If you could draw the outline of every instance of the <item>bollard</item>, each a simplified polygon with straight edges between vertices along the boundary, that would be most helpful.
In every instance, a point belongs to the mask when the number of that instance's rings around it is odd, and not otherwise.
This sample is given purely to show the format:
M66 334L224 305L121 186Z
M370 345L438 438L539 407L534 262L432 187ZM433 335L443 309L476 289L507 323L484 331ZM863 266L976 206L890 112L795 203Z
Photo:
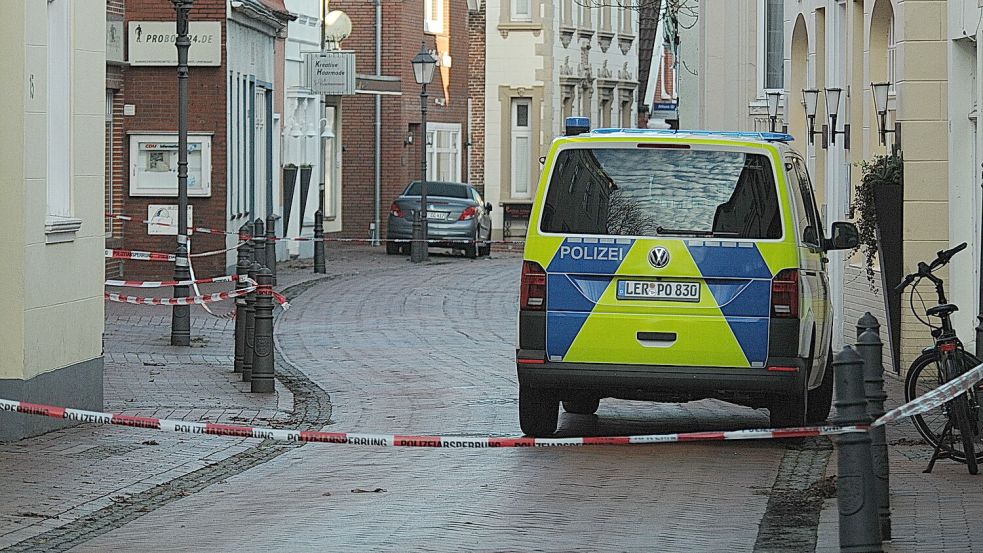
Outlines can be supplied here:
M271 214L266 218L266 267L269 268L272 275L273 285L276 285L276 244L277 240L276 233L276 216Z
M427 256L427 244L423 237L422 222L422 216L421 211L417 210L413 213L411 255L411 262L421 262L426 260Z
M242 296L235 298L235 327L234 364L234 373L242 373L243 367L245 347L245 322L246 298ZM246 257L242 247L239 251L239 258L236 267L236 274L240 277L235 286L237 290L247 287L249 284L243 280L248 274L250 263Z
M873 421L885 414L884 404L887 398L884 388L882 353L883 345L878 335L871 329L862 333L858 339L856 350L863 360L864 385L868 414ZM882 425L870 430L872 454L872 467L874 478L881 540L891 540L891 534L889 468L888 452L886 437L886 427Z
M880 334L880 325L877 319L870 312L866 312L858 321L856 327L856 335L858 339L866 330L871 330L878 335Z
M253 257L254 261L258 262L262 267L267 267L266 244L265 226L262 218L257 218L254 223L253 243L254 241L253 250L254 252Z
M324 228L323 223L323 213L320 209L315 212L314 219L314 273L321 274L326 274L325 257Z
M273 331L273 305L272 272L267 268L260 270L257 277L258 285L256 296L254 322L255 335L254 339L253 362L251 378L251 393L274 393L274 386Z
M839 515L839 531L840 551L854 553L878 553L882 551L872 470L871 439L868 432L842 434L834 438L837 447L838 459L837 500ZM835 355L833 362L836 388L836 415L833 419L833 423L840 426L855 425L868 425L871 421L867 414L863 380L863 360L852 347L848 346Z
M255 315L255 308L256 296L255 291L248 294L246 297L245 320L244 325L244 355L242 375L242 382L248 382L251 380L254 357ZM254 261L251 265L248 274L249 278L255 281L259 272L262 268L259 263Z

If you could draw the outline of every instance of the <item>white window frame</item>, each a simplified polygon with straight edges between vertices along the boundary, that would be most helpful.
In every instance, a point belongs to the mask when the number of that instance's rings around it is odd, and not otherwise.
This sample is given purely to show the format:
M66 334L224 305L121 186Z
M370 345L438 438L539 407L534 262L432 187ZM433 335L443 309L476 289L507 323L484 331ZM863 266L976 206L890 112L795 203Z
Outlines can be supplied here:
M444 0L424 0L424 32L433 34L442 33L444 30L443 22L445 13L444 6Z
M129 192L130 196L151 197L178 197L177 175L176 170L168 173L166 178L157 179L155 183L150 183L140 178L141 174L138 167L142 160L147 159L140 155L140 142L161 143L178 143L177 133L154 134L130 133L129 138ZM188 139L189 148L197 148L201 153L200 179L194 178L196 172L189 162L188 197L211 197L211 144L212 138L210 134L189 134ZM159 183L164 180L168 181L166 185Z
M781 33L783 42L781 51L782 59L782 87L772 88L767 87L767 41L766 37L767 31L767 4L768 0L758 0L757 4L758 10L758 23L760 31L757 33L758 61L758 99L764 100L768 91L783 91L785 78L784 71L784 43L785 39L784 26L784 6L783 8L782 29Z
M532 190L532 125L533 118L532 105L532 99L528 97L516 97L511 99L510 106L510 138L509 142L511 146L510 161L510 197L518 199L530 198ZM527 107L527 126L519 127L517 123L518 117L518 108L521 104ZM520 174L518 161L519 155L526 156L526 169L525 174ZM528 147L520 152L516 138L526 138ZM523 182L525 183L524 190L517 186Z
M510 17L512 21L519 22L532 22L532 4L533 0L510 0ZM521 13L518 9L519 2L525 2L526 6L526 11Z
M47 116L46 221L49 226L72 218L72 188L71 184L72 148L72 34L71 30L72 0L48 0L47 5Z
M428 122L426 135L427 145L427 180L445 180L437 178L438 164L437 166L438 153L451 153L451 175L447 180L453 182L461 182L461 162L462 130L460 124L450 123L434 123ZM452 133L453 139L450 147L446 148L438 147L437 133Z

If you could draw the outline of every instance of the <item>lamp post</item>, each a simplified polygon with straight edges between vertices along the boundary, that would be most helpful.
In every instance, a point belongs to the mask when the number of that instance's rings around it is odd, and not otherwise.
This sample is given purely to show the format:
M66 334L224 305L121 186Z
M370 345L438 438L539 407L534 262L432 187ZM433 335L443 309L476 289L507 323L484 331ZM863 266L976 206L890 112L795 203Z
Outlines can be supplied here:
M976 334L975 353L977 358L983 358L983 254L980 257L980 272L979 276L980 280L979 289L979 305L978 324L976 328Z
M809 124L808 132L810 145L815 143L814 136L817 134L823 134L823 132L815 130L815 120L817 113L818 103L818 99L820 92L818 89L803 89L802 92L805 109ZM826 147L824 143L823 147Z
M427 96L426 87L432 80L436 63L436 59L427 51L425 43L421 43L421 50L411 61L416 82L421 85L421 134L422 138L421 153L421 170L420 207L416 216L421 218L420 228L422 229L420 238L415 236L411 246L411 260L415 262L422 262L428 259L427 199Z
M881 144L886 146L886 135L889 133L894 134L894 141L892 145L892 154L896 155L900 149L900 122L896 121L893 129L887 129L888 96L891 82L882 82L880 83L871 83L871 87L875 110L879 116L879 135Z
M190 281L190 269L188 259L188 222L187 218L188 202L187 187L188 147L187 143L188 127L188 53L191 43L189 35L189 15L194 0L172 0L176 11L176 41L178 64L178 230L174 278L178 281ZM190 346L190 305L174 305L172 309L171 344L177 346ZM190 293L189 286L174 286L174 297L187 297Z
M770 121L770 132L776 132L778 111L782 95L782 91L769 91L766 93L767 99L767 104Z
M828 133L830 144L835 146L836 142L836 135L840 134L844 135L843 143L844 149L850 150L850 124L845 124L842 130L837 130L837 118L840 100L842 92L842 88L825 88L825 96L827 112L830 122Z

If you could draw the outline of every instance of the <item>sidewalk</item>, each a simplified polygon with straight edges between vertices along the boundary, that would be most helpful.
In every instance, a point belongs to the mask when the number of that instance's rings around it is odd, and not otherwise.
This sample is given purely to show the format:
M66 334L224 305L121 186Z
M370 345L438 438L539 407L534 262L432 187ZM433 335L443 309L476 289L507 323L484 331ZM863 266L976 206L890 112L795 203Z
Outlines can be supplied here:
M33 550L57 546L44 541L45 532L77 522L90 527L115 507L127 506L140 493L159 503L191 493L191 489L161 490L190 475L221 479L249 467L249 462L229 462L260 448L256 440L202 435L195 436L107 426L81 425L12 443L0 444L0 484L4 501L0 502L0 549L19 544L11 550ZM239 374L233 373L234 319L211 316L200 306L191 306L192 345L189 349L169 345L171 307L124 304L106 301L104 411L129 415L245 425L297 427L293 393L277 380L275 394L251 394ZM324 276L313 274L308 261L305 271L299 263L285 263L278 280L278 290ZM171 290L167 289L122 289L120 293L144 296L166 296ZM232 300L209 304L214 313L226 316L235 308ZM201 286L203 294L231 289L230 283ZM209 467L219 467L224 462L228 465L207 475L199 473ZM71 546L71 536L62 536L61 546ZM85 532L75 532L81 541Z
M910 419L903 419L887 425L890 472L892 541L884 544L884 552L930 552L983 551L983 476L971 476L964 465L950 460L938 460L931 474L923 474L932 454L932 449L921 438ZM835 553L839 551L838 520L836 499L827 499L824 504L818 530L817 553ZM885 388L888 395L887 409L896 407L904 402L903 380L893 374L885 374ZM828 476L837 474L835 450L827 469Z

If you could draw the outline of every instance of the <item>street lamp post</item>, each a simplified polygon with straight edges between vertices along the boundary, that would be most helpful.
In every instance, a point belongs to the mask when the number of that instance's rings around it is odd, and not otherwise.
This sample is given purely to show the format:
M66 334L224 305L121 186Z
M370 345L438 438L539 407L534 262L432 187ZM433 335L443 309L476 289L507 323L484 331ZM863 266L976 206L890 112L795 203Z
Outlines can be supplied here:
M416 216L421 218L420 226L422 230L419 237L415 236L411 244L411 260L415 262L427 261L428 255L427 200L427 101L428 95L426 91L427 85L432 81L436 60L426 49L425 43L421 43L421 50L411 61L416 82L421 85L421 135L422 139L421 154L421 170L420 207Z
M188 150L187 138L188 132L188 53L191 43L189 35L189 16L194 0L172 0L176 11L176 41L178 64L178 229L174 279L178 281L190 281L190 269L188 259L188 222L187 218L188 202L187 186ZM190 305L174 305L172 309L171 344L177 346L190 346ZM174 286L174 297L186 297L191 293L188 285Z

